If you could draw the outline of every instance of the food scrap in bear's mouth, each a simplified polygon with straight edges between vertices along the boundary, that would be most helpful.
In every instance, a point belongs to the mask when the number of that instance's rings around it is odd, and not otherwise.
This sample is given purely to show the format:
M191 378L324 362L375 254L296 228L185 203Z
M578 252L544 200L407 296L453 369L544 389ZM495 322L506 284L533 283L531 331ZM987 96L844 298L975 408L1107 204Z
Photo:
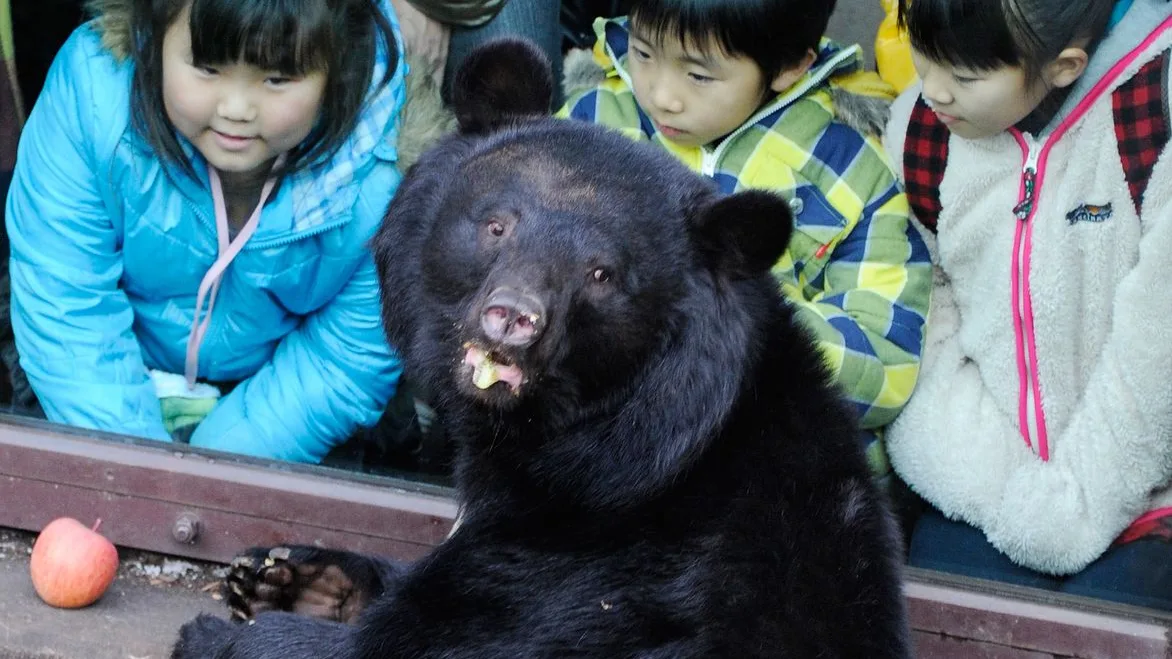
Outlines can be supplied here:
M516 365L499 363L493 359L488 351L471 344L465 344L466 351L463 363L472 366L472 383L478 388L484 390L499 382L506 382L515 393L521 386L523 379L523 373Z
M501 379L494 363L490 360L486 358L477 362L474 367L473 376L473 381L474 385L481 389L486 389Z

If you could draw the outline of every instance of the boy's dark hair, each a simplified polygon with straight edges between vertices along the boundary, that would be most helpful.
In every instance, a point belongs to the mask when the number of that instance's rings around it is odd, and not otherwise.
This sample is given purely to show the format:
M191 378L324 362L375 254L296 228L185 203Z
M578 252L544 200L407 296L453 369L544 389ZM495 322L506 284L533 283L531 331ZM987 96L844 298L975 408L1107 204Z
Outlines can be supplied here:
M636 0L630 11L630 22L654 40L661 40L665 37L678 38L681 43L703 46L714 44L727 54L748 57L760 67L767 81L801 62L809 49L816 52L835 6L835 0Z
M1022 67L1028 79L1036 79L1046 64L1058 56L1065 48L1081 40L1086 42L1085 49L1090 53L1108 26L1114 3L1110 0L900 0L899 21L907 29L912 46L929 59L977 71L986 71L1006 66Z
M369 91L380 41L388 54L389 65L380 85L385 85L392 77L398 61L391 24L378 7L376 0L135 0L132 26L135 69L131 93L133 124L157 152L191 174L191 165L182 149L164 108L162 79L163 39L171 25L189 5L193 59L198 64L217 65L238 61L293 76L312 71L325 71L326 79L319 119L307 139L287 155L280 174L295 171L304 165L332 156L353 129Z

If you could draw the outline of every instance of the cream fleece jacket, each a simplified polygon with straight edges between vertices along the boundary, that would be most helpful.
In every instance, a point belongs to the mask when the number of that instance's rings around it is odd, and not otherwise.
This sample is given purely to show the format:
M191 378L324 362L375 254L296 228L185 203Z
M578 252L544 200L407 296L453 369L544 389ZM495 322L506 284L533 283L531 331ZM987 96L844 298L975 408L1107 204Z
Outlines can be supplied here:
M907 484L947 515L983 529L990 542L1015 562L1044 573L1076 573L1102 554L1122 530L1147 511L1172 505L1172 324L1172 157L1166 148L1152 172L1141 212L1137 215L1120 163L1110 93L1172 44L1172 4L1163 0L1137 0L1125 20L1115 28L1100 54L1128 52L1116 68L1098 66L1104 85L1076 93L1068 110L1036 139L1023 135L1037 161L1036 211L1025 224L1013 216L1022 187L1025 150L1010 133L977 140L950 137L949 162L939 191L942 205L935 248L936 277L919 384L907 407L886 435L892 465ZM886 145L895 162L902 162L905 131L920 88L911 88L893 106ZM1032 397L1027 399L1029 421L1022 432L1018 345L1029 346L1032 335L1033 356L1026 347L1027 376L1036 379L1045 431L1035 417ZM1015 331L1012 272L1017 265L1020 296L1028 289L1032 309L1023 309L1024 329ZM1104 221L1071 221L1067 215L1086 204L1101 208L1110 203L1111 213ZM1015 236L1024 236L1015 259Z

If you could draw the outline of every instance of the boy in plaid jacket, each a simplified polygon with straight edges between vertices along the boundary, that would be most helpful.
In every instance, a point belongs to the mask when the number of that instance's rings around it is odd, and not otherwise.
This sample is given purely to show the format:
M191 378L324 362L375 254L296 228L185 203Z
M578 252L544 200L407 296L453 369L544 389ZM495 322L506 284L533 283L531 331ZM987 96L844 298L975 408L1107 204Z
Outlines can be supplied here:
M747 188L767 188L789 199L796 230L786 253L773 272L805 325L817 336L833 375L858 412L870 463L879 476L889 471L879 432L903 409L917 380L931 285L929 255L922 238L909 221L908 202L873 131L886 109L881 90L865 100L845 90L866 87L858 46L844 48L822 37L835 3L822 0L779 0L751 4L730 1L644 0L635 3L628 18L597 21L593 60L602 70L602 79L584 90L568 90L568 102L559 115L611 126L636 139L654 141L715 182L727 193Z

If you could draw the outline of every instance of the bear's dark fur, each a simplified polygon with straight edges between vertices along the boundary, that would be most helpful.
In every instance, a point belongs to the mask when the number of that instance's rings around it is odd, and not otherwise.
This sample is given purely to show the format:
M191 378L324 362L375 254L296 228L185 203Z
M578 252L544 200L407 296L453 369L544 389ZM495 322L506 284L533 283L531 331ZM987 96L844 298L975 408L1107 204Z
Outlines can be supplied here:
M768 271L785 247L793 224L784 200L759 191L720 197L711 181L690 172L665 152L596 126L541 117L551 88L547 68L529 45L508 40L475 53L455 83L460 132L440 142L407 174L373 245L384 288L385 325L413 377L432 393L460 452L457 469L464 521L452 537L419 562L402 568L381 559L302 547L253 550L235 562L229 604L242 619L274 608L311 614L265 613L244 626L205 616L185 626L173 656L254 659L629 657L674 659L694 657L906 657L908 649L895 534L858 446L851 416L831 385L818 350L781 299Z

